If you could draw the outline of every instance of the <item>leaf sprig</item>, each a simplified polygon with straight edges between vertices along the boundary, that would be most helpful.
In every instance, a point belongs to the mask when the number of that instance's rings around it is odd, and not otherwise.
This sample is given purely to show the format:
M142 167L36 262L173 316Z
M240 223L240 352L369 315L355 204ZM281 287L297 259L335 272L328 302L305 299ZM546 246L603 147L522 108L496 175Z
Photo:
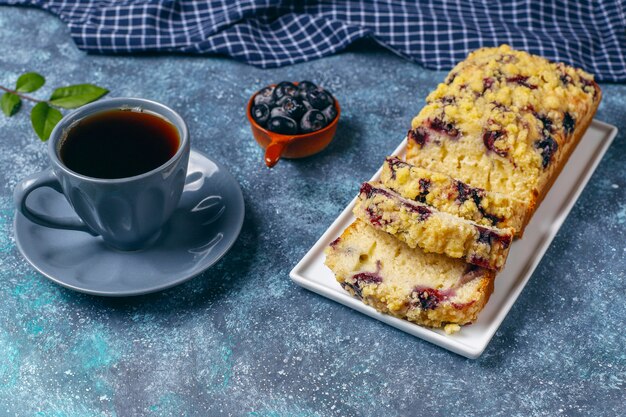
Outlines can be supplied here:
M55 89L48 100L42 100L23 94L33 92L41 88L45 83L45 78L40 74L33 72L23 74L17 79L14 90L0 85L0 90L6 91L0 98L0 107L3 113L8 117L15 115L20 109L22 105L22 100L28 100L36 103L31 110L31 123L35 132L42 141L47 141L53 129L63 116L59 109L74 109L98 99L110 91L92 84L77 84Z

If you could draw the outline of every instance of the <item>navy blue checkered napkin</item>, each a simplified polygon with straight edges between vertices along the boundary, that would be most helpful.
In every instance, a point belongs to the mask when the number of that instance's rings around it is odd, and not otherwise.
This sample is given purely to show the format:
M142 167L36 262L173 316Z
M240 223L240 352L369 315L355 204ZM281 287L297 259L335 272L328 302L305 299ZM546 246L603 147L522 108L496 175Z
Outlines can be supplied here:
M626 81L626 0L500 0L437 0L405 1L399 0L315 1L244 0L240 1L193 0L0 0L0 3L34 5L55 13L69 25L72 36L79 48L96 53L130 53L148 51L165 51L224 54L253 65L269 68L311 60L337 52L359 38L371 36L398 54L431 69L448 69L465 57L470 50L507 43L514 47L584 68L603 81Z

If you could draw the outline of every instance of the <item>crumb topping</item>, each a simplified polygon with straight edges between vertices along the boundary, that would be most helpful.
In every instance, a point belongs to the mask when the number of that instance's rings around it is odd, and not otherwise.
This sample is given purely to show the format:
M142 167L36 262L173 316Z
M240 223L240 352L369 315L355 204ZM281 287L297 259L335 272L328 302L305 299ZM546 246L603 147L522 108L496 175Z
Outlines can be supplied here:
M537 180L550 167L555 155L573 133L577 123L590 109L599 97L599 90L591 75L581 70L559 63L553 63L541 57L511 49L507 44L496 48L483 48L469 54L468 58L457 65L443 82L427 98L427 104L413 120L409 139L414 142L418 150L439 146L442 157L453 151L454 144L467 143L458 147L465 149L471 143L473 148L490 159L524 172L522 186L527 194L537 187Z

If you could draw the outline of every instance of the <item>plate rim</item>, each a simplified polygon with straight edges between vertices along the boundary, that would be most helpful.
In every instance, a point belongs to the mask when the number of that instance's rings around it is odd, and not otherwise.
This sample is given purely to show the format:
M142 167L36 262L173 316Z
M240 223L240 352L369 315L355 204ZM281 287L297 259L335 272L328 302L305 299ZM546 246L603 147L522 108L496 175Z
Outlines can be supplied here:
M189 274L184 274L175 280L162 284L137 290L123 291L111 291L93 290L70 284L65 282L43 270L34 262L24 249L20 241L17 236L17 226L18 218L22 217L25 221L29 221L16 209L13 220L13 237L16 247L23 258L39 273L54 283L71 290L88 295L112 298L132 297L145 295L165 290L181 284L190 280L202 274L214 265L227 254L238 239L242 229L245 218L245 202L240 184L225 166L211 158L203 152L192 147L189 153L195 153L205 158L216 165L220 171L223 171L231 182L236 186L236 198L241 208L240 213L236 220L237 227L233 229L233 237L222 253L211 262L208 263L200 269Z
M532 264L528 265L523 274L523 279L509 291L503 304L494 315L492 322L481 336L479 345L470 345L447 335L440 329L433 329L379 312L371 306L365 304L346 293L341 293L329 287L311 280L302 274L301 270L317 256L323 256L323 250L327 244L338 233L337 229L340 224L352 217L352 209L359 195L355 196L290 272L290 279L300 286L405 332L412 336L422 339L470 359L476 359L481 356L524 289L574 206L618 133L618 128L608 123L593 119L591 125L600 130L604 131L604 135L593 156L587 160L589 168L580 177L579 185L574 191L566 203L561 206L560 213L557 217L559 224L551 239L539 248L540 255L534 257ZM395 149L391 155L398 155L404 152L407 141L406 136ZM372 177L370 181L378 178L382 170L382 165Z

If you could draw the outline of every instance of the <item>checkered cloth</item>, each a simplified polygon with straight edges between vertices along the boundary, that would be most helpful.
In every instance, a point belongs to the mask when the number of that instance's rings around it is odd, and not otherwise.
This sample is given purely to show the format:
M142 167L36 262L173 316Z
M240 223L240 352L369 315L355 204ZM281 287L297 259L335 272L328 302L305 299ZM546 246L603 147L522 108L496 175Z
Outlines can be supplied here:
M369 36L398 54L431 69L449 69L472 49L506 43L514 47L583 68L603 81L626 81L626 0L415 0L411 1L395 0L289 1L267 0L0 0L0 3L38 6L57 15L69 25L72 36L79 48L95 53L132 53L148 51L162 51L204 54L224 54L253 65L265 68L281 66L310 60L333 54L358 39Z

